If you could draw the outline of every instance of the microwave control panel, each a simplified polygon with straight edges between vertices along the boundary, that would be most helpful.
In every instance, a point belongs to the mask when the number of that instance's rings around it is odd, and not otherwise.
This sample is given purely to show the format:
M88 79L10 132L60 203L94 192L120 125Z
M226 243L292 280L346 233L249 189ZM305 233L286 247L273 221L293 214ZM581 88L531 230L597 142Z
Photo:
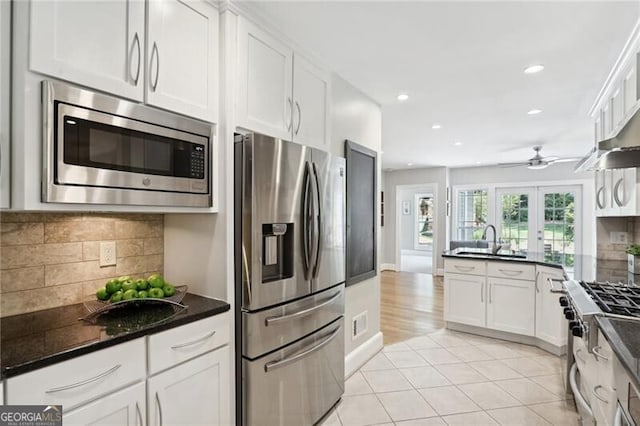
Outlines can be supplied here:
M194 145L191 154L191 168L190 174L192 178L203 179L205 174L205 151L203 145Z

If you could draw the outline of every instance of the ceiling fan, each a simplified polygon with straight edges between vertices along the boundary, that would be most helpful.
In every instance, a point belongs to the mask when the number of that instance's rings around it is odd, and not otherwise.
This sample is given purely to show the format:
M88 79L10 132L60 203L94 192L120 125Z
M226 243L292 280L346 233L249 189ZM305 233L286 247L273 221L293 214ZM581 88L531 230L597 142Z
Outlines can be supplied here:
M552 164L557 163L576 161L580 158L561 158L553 156L547 157L543 157L540 153L542 146L534 146L533 149L535 151L535 155L528 160L523 162L503 163L498 163L498 166L504 167L527 166L529 169L536 170L544 169L545 168Z

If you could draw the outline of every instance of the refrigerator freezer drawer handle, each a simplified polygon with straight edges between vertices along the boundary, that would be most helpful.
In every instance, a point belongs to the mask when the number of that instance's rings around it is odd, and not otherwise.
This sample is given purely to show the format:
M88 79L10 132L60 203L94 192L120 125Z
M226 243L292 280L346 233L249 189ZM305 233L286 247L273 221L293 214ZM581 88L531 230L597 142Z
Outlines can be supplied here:
M274 317L269 317L265 319L265 325L267 326L275 324L304 316L314 312L319 309L332 303L336 300L341 296L341 291L339 293L327 300L319 304L309 308L290 314Z
M306 357L319 350L331 342L331 340L337 336L340 330L340 326L325 339L318 344L309 349L299 353L291 357L282 359L282 360L270 362L264 365L265 372L280 368L296 362L301 359Z

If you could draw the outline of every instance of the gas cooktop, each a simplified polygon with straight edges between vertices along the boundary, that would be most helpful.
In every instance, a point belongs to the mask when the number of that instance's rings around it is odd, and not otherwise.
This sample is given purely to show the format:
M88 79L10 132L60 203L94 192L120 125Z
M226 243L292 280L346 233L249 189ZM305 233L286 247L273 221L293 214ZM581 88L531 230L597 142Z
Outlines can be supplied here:
M580 281L580 284L603 312L623 316L640 317L640 286L632 285L621 283L599 282L588 282Z

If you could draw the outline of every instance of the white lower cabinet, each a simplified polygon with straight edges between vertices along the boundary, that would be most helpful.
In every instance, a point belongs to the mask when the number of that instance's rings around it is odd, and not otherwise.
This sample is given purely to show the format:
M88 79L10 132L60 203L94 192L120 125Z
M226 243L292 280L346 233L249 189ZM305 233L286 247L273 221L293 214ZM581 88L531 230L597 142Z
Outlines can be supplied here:
M145 382L141 382L121 390L108 395L93 402L84 405L68 412L65 411L63 419L65 425L102 425L141 426L146 424Z
M566 344L568 327L567 322L564 316L563 308L559 305L559 294L550 292L549 283L549 279L561 280L565 278L562 269L548 267L538 266L536 284L536 292L535 336L543 340L558 346L562 346ZM558 283L554 283L555 287L559 287Z
M534 288L536 284L532 281L487 277L488 292L487 297L487 327L493 329L524 335L534 336L535 312L535 303Z
M192 360L151 377L147 380L147 397L149 413L149 425L230 425L229 385L231 368L228 347L224 347L200 356Z
M485 292L485 286L486 280L485 276L473 275L456 274L446 273L444 280L445 306L445 320L458 323L484 327L486 325L485 316L486 303Z

